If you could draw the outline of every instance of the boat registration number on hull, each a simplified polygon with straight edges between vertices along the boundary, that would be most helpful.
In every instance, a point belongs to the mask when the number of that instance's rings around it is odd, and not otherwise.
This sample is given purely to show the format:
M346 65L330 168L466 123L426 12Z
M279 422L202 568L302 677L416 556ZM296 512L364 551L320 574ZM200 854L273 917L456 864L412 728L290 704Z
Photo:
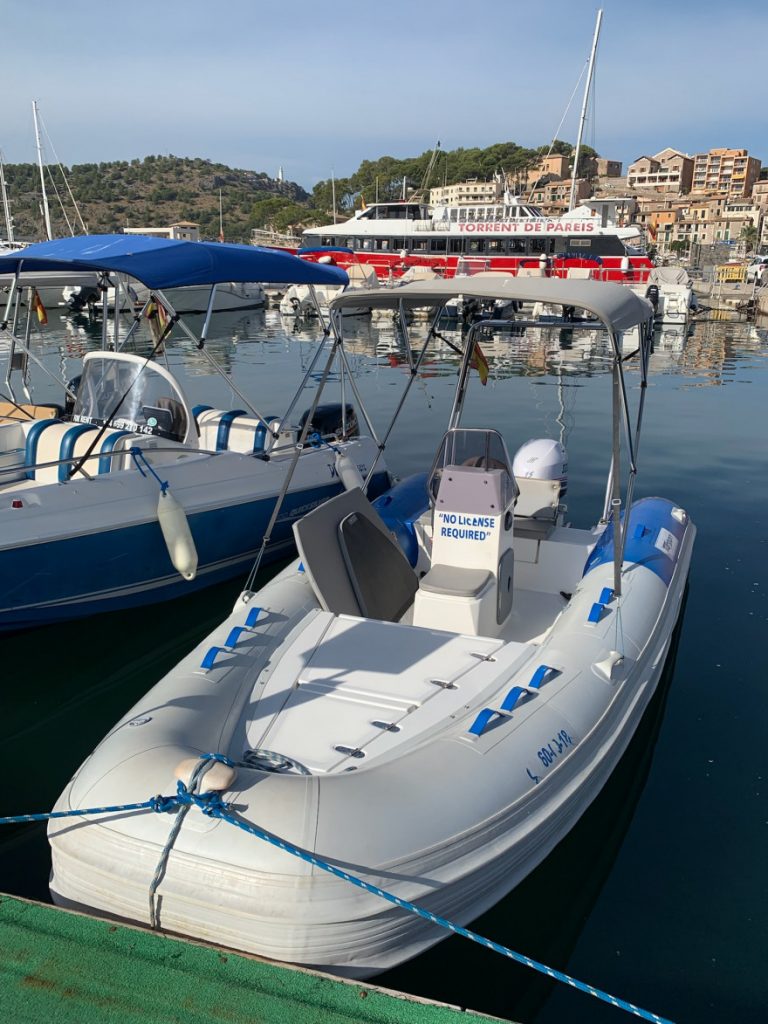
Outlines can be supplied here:
M574 746L574 740L566 730L562 729L541 748L537 752L537 757L540 764L535 765L535 770L527 769L527 774L535 783L539 782L541 777L538 773L549 768L555 761L561 757L566 750Z

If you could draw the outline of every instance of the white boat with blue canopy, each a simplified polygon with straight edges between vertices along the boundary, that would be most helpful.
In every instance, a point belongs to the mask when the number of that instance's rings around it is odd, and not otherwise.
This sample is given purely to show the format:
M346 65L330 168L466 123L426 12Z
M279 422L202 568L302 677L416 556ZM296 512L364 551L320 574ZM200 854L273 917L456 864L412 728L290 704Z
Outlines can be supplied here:
M344 471L367 472L379 450L372 439L361 436L354 406L345 402L319 404L320 389L308 410L297 410L297 401L317 370L324 382L337 358L337 348L326 339L319 347L289 409L262 413L218 366L205 347L218 282L254 280L344 285L347 275L337 268L314 265L284 253L252 247L116 235L76 237L32 246L0 258L0 269L22 282L25 274L65 269L98 273L104 291L131 278L151 291L124 339L113 335L110 351L105 328L103 350L86 354L78 387L68 386L62 407L34 404L22 371L33 364L48 372L31 348L29 332L14 332L11 295L2 332L8 340L6 392L0 405L0 534L0 629L14 629L160 601L246 572L262 546L265 559L289 553L293 545L292 521L341 489ZM156 359L176 324L227 381L243 407L231 409L192 406L178 380ZM165 289L206 283L210 289L209 307L199 339L169 301ZM167 319L146 358L124 350L151 304L163 308ZM390 484L385 467L371 479L372 493ZM13 383L20 374L22 394Z
M511 327L510 345L532 321L524 311L510 322L478 321L466 331L452 416L430 469L370 502L358 488L343 492L293 525L300 557L259 591L247 587L226 619L121 719L77 772L56 804L59 811L127 804L153 792L192 794L199 804L50 822L54 902L353 977L372 976L421 953L447 934L433 923L347 879L349 875L462 926L487 910L537 866L579 819L616 767L655 692L681 611L696 530L687 512L668 498L634 496L652 328L651 305L619 284L511 278L422 282L361 295L374 308L435 310L427 338L411 359L416 376L446 302L459 297L561 308L568 330L604 328L610 344L613 415L606 423L607 487L591 525L571 526L563 501L568 455L556 438L523 442L514 457L493 425L464 426L461 412L479 337ZM637 409L625 385L622 334L639 333ZM334 315L362 297L357 293L333 301ZM201 805L215 795L226 811L209 815Z

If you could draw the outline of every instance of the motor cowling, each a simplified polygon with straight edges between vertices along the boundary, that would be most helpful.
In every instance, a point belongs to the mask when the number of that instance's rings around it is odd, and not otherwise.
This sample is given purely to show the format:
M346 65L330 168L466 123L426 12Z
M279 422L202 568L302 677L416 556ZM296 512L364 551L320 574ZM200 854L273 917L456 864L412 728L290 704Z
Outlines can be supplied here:
M329 403L318 405L312 417L312 421L307 436L317 433L324 439L334 439L358 437L360 432L356 413L352 404L346 404L345 415L342 414L343 408L342 403ZM299 434L302 431L311 410L306 410L301 417L299 425Z
M543 480L560 480L560 499L567 493L568 457L565 447L558 441L548 438L539 438L528 441L519 448L513 459L513 474L517 480L528 478Z

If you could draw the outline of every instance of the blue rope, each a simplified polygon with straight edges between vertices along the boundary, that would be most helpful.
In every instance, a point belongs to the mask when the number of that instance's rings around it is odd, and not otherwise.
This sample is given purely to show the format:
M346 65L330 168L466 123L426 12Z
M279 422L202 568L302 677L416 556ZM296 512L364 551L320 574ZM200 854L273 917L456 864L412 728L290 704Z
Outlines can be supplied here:
M142 476L148 476L142 467L140 460L143 461L145 469L156 479L160 486L162 494L165 494L169 486L168 481L163 481L153 468L140 448L136 447L131 447L130 453L134 460L138 469Z
M325 446L332 450L333 452L338 453L340 449L321 436L319 432L316 431L308 436L307 440L313 448L319 448Z
M218 806L211 804L203 813L223 820L325 871L458 935L466 938L556 980L654 1024L673 1024L669 1020L612 995L561 972L430 912L381 888L365 881L252 824L237 819L229 815L227 805Z
M150 894L150 911L155 916L154 901L155 891L164 871L168 855L187 811L194 804L207 816L220 819L302 860L455 934L459 935L549 977L654 1024L673 1024L670 1020L610 994L452 922L353 875L257 826L233 817L218 792L196 793L194 789L207 762L216 761L234 767L234 762L219 753L208 753L200 756L200 762L192 776L189 789L179 780L176 794L169 796L158 795L140 803L40 814L0 817L0 824L23 823L68 817L142 810L152 810L160 813L175 810L179 813L160 859Z

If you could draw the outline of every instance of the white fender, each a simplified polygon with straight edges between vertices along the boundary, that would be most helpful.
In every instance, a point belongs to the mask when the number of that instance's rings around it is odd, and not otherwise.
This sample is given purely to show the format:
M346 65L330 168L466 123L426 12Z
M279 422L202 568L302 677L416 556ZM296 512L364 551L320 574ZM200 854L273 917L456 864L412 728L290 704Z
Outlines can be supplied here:
M348 454L337 450L335 457L335 465L338 476L347 491L357 488L364 489L364 480L357 466Z
M170 492L160 492L157 514L159 522L172 564L185 579L193 580L197 575L198 557L185 512Z

